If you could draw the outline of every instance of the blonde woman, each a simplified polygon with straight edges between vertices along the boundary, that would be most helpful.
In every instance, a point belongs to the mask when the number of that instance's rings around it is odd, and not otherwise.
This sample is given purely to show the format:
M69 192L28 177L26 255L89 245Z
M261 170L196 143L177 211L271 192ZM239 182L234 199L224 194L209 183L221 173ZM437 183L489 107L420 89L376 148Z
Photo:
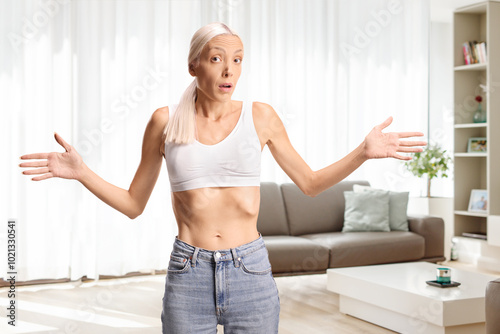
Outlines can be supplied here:
M368 159L391 157L404 160L411 159L398 153L420 152L423 141L404 141L400 139L423 135L417 132L397 133L382 133L391 122L390 118L372 130L355 150L339 161L320 170L313 171L292 147L282 122L272 107L263 103L231 100L241 73L244 50L242 41L234 31L222 23L213 23L199 29L192 38L187 68L194 80L183 95L179 104L158 109L153 113L145 131L141 162L128 190L122 189L106 182L87 167L73 147L55 133L55 139L66 151L62 153L40 153L24 155L21 159L44 159L36 162L23 162L20 167L36 167L23 173L27 175L38 175L33 180L43 180L53 177L77 180L104 202L133 219L142 213L158 178L165 157L171 186L173 207L178 226L178 232L168 266L162 312L163 333L215 333L217 324L222 324L226 333L278 333L279 299L264 242L256 226L260 200L260 158L263 147L267 145L278 164L305 194L313 197L342 180Z

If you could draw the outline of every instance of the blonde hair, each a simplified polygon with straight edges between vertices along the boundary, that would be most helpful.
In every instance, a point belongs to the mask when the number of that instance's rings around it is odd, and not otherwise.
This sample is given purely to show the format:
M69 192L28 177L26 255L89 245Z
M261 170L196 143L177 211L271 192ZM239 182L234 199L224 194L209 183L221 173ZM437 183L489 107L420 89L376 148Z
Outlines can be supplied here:
M164 130L165 142L173 142L177 144L185 144L194 142L196 129L195 124L195 116L196 114L195 103L197 96L197 82L195 78L182 95L176 111L173 116L168 122ZM220 35L231 35L239 37L233 30L223 23L211 23L197 30L191 39L189 56L188 57L188 67L198 65L200 55L205 45L213 38Z

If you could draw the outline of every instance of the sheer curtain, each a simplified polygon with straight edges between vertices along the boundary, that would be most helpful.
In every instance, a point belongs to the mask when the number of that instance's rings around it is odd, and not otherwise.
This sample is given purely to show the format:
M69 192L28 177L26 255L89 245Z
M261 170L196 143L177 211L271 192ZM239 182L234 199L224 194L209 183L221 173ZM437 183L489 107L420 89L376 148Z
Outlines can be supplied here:
M294 0L290 1L249 1L236 8L242 13L242 20L234 20L236 29L244 36L246 63L247 68L239 88L241 92L257 100L267 101L280 111L293 145L314 171L322 168L341 158L360 144L366 135L373 127L392 115L395 119L388 131L406 131L410 129L427 132L429 5L427 1L343 0L338 1L316 0L309 1ZM380 160L368 162L348 178L353 179L367 179L373 186L408 191L419 188L419 182L406 173L401 162L394 160ZM266 146L263 159L263 180L292 182L275 162Z
M0 4L0 69L2 158L0 207L4 224L0 231L1 244L5 246L8 217L17 219L18 280L96 278L100 275L121 275L131 272L165 269L177 229L172 211L167 171L164 167L144 213L134 221L104 204L77 182L58 179L36 182L21 174L19 156L25 153L63 151L52 136L55 130L79 151L88 166L109 182L127 189L139 164L143 132L152 112L159 107L176 102L191 80L186 65L190 37L200 26L215 21L226 22L241 34L245 48L244 71L233 98L258 100L271 104L281 115L293 145L311 167L317 170L339 159L357 146L372 127L392 114L396 119L388 130L426 130L427 120L428 2L416 0L399 1L257 0L157 0L86 0L9 0ZM402 170L400 161L370 161L353 174L350 178L368 179L373 185L398 190L407 189L413 182ZM265 147L262 163L262 181L291 182ZM2 265L0 277L5 277L5 269Z

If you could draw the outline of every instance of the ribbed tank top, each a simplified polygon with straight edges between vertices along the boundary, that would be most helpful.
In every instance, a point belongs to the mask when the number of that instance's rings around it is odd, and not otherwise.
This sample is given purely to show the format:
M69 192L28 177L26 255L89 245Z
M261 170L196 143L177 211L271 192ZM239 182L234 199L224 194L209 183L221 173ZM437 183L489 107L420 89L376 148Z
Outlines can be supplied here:
M221 141L213 145L205 145L196 140L190 144L177 144L170 142L165 143L165 158L172 192L208 187L225 187L260 186L261 154L261 144L253 120L251 102L244 102L238 122L229 135ZM171 120L178 105L169 106L169 115Z

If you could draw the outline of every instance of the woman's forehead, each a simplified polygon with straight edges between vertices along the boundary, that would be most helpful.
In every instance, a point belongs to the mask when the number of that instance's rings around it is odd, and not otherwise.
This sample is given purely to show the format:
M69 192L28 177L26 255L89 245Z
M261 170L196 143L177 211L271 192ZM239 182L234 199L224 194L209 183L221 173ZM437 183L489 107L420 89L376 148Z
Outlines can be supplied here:
M230 35L220 35L211 39L205 46L204 51L208 52L213 49L224 51L227 51L233 53L239 51L243 51L243 44L238 36Z

